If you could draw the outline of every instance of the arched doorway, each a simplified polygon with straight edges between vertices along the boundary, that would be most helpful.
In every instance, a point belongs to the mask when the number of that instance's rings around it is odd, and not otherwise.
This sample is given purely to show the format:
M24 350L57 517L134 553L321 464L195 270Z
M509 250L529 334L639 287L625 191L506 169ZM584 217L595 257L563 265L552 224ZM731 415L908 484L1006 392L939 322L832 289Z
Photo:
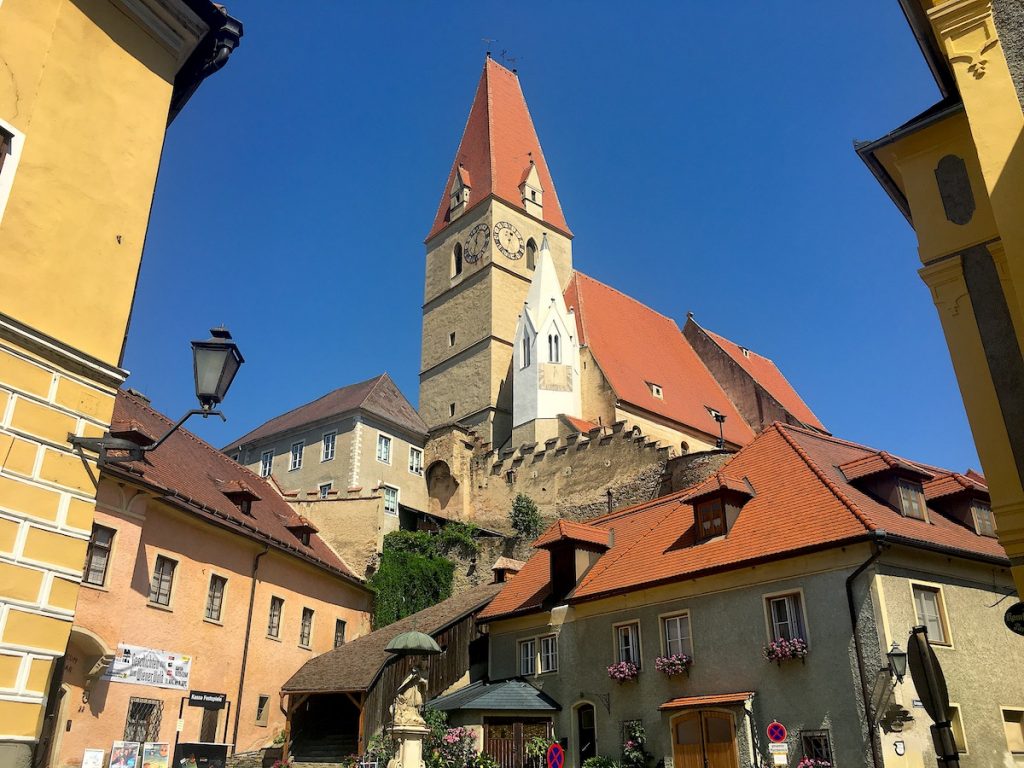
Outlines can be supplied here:
M672 720L673 768L739 768L735 721L731 713L717 710L698 710L682 714Z
M588 702L583 702L575 707L575 732L576 738L575 748L576 760L575 765L579 768L587 758L597 756L597 741L596 712L594 706Z

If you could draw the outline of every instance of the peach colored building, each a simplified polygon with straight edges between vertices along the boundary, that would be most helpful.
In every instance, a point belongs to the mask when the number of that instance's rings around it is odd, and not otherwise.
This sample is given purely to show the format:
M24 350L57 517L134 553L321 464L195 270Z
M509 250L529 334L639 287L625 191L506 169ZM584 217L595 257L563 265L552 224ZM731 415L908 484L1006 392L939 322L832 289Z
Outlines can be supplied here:
M183 429L141 462L108 463L101 472L96 515L71 639L50 712L50 766L79 766L86 748L109 750L114 740L229 743L237 753L270 744L285 724L279 693L282 683L311 658L369 630L370 593L359 578L325 544L308 521L298 516L268 483ZM172 424L140 397L120 391L111 431L121 437L160 437ZM177 666L176 680L165 679L162 672L132 670L127 676L161 678L160 685L113 679L124 665L125 647L137 658ZM220 710L183 705L190 690L225 694L225 706Z

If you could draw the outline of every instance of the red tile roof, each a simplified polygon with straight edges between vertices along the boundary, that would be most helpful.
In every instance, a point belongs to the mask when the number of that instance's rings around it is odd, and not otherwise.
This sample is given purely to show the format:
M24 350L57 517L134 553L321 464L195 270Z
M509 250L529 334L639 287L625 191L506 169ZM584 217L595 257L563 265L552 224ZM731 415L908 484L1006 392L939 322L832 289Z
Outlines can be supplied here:
M745 479L731 477L721 472L717 472L691 489L681 500L689 503L715 494L725 490L743 494L749 497L753 496L752 488Z
M762 356L725 338L706 329L702 329L726 353L789 412L804 424L822 431L828 431L802 399L771 359Z
M797 427L775 423L726 463L724 472L731 476L748 478L757 492L743 508L725 537L697 543L694 510L685 500L689 489L591 520L587 527L614 530L614 545L599 558L568 598L573 603L766 561L863 540L884 529L889 541L934 548L953 554L1001 563L1007 562L1005 554L995 539L982 536L934 510L927 521L908 518L849 483L839 466L878 454L876 450ZM539 610L549 592L549 552L536 553L482 614L484 619Z
M559 541L575 541L597 545L607 548L609 543L609 534L607 530L595 528L587 524L574 522L559 518L555 522L532 543L535 548L545 548Z
M131 482L141 482L163 493L165 501L206 520L315 564L362 587L362 581L319 537L311 536L309 546L304 546L289 528L303 525L303 520L268 482L235 462L184 428L180 428L157 449L148 453L143 461L109 465L103 469L104 474ZM113 418L115 422L134 422L140 424L147 434L163 435L174 423L137 397L120 390L117 395ZM259 499L252 501L249 515L244 514L225 494L225 487L230 492L244 487Z
M563 415L563 418L575 429L582 434L586 434L600 426L597 422L587 420L567 415Z
M987 496L989 492L988 486L983 482L970 476L954 472L949 474L942 475L924 483L923 487L926 500L931 500L967 491Z
M525 212L519 187L532 158L537 168L543 192L543 220L554 228L571 235L563 214L517 75L488 57L485 64L457 153L444 189L434 222L426 239L431 239L449 223L449 195L459 164L472 181L469 205L470 210L493 194L507 203Z
M384 373L368 380L337 389L312 402L305 404L273 418L226 446L223 450L229 453L242 445L256 442L320 420L340 415L353 410L359 409L382 418L413 433L426 436L427 428L423 420L397 387L388 374Z
M669 700L658 707L660 711L695 707L736 704L742 703L754 696L754 692L740 692L734 693L682 697Z
M580 272L574 272L564 294L567 306L574 308L580 344L590 348L618 399L717 439L720 428L706 408L712 408L725 415L724 431L725 441L734 445L744 445L753 439L754 434L672 319L658 313L636 300ZM650 387L652 383L662 387L662 398L654 397Z
M846 480L851 481L864 477L892 470L901 470L918 476L922 478L932 478L932 473L920 466L894 456L885 451L878 451L842 464L839 468L842 472Z

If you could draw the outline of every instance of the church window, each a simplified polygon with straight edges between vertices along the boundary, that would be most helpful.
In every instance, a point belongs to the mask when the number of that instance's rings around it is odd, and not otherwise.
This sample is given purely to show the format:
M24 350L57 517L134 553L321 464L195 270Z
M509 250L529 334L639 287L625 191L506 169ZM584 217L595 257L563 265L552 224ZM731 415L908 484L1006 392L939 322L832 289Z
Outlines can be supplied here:
M526 244L526 260L528 269L534 270L536 267L536 258L537 246L535 241L531 237Z
M463 270L463 250L460 243L456 243L453 252L453 272L452 270L453 277L461 274Z
M560 363L560 336L555 332L554 334L549 334L548 338L549 352L549 362L554 363Z
M531 348L529 336L525 332L521 342L521 368L526 368L530 366L531 362Z

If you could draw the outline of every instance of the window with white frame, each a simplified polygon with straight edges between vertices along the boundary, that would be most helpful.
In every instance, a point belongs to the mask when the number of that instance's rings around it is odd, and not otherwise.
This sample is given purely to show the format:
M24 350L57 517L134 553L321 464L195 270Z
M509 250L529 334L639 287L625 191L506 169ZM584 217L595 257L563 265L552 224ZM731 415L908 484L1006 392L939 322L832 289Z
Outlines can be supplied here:
M399 511L399 489L395 487L386 485L382 487L384 503L384 513L391 515L398 515Z
M663 390L661 386L657 384L648 382L653 396L660 399L663 399Z
M540 650L540 674L557 671L558 667L558 661L557 638L554 634L539 638Z
M261 453L260 466L260 477L266 478L266 477L270 476L272 470L273 452L272 450L268 450Z
M416 475L423 475L423 451L415 446L410 446L409 453L409 471Z
M549 362L554 363L560 363L560 337L556 332L548 335L549 355Z
M335 449L337 433L336 430L323 434L322 439L321 461L324 462L332 460L335 456Z
M929 642L937 644L949 644L949 638L948 625L945 614L944 604L940 587L915 584L912 586L914 605L918 623L926 626Z
M783 595L773 596L765 598L771 629L771 640L785 639L790 641L798 638L807 641L802 603L800 592Z
M94 523L87 550L85 567L83 573L83 583L98 586L104 586L105 584L115 530Z
M4 211L13 183L15 174L24 142L24 135L17 131L11 126L0 121L0 219L2 219Z
M521 640L518 645L519 657L519 674L522 676L533 676L536 672L536 643L535 639Z
M276 596L272 596L270 602L268 616L267 636L275 639L280 637L280 629L283 612L284 599Z
M319 484L318 489L318 497L321 499L327 499L333 487L333 482L327 482Z
M219 622L221 618L223 602L227 579L221 576L215 574L210 577L205 614L206 619Z
M688 612L662 618L662 628L664 643L664 652L666 656L683 655L693 658L693 652L690 627L690 617Z
M346 639L346 622L341 619L336 619L334 639L333 647L337 648L344 644Z
M297 470L301 468L303 455L304 441L297 441L291 445L289 471Z
M149 598L150 603L163 606L169 606L175 569L177 562L162 555L157 555L151 581L151 586Z
M959 705L950 703L949 708L949 717L956 747L958 753L965 754L968 752L965 733L963 725L961 710Z
M1002 709L1002 715L1004 730L1009 751L1016 756L1024 755L1024 710L1018 709Z
M268 724L270 696L269 695L259 694L258 698L255 722L256 725L264 727Z
M639 667L641 663L640 644L640 631L638 621L615 626L616 650L616 662L631 662Z
M925 505L925 501L922 487L920 483L903 479L898 479L898 489L903 516L921 520L926 520Z
M305 648L310 647L311 641L311 634L314 615L314 609L303 607L300 626L300 632L299 645Z
M392 438L379 432L377 440L376 457L378 461L388 464L391 464L391 458Z

